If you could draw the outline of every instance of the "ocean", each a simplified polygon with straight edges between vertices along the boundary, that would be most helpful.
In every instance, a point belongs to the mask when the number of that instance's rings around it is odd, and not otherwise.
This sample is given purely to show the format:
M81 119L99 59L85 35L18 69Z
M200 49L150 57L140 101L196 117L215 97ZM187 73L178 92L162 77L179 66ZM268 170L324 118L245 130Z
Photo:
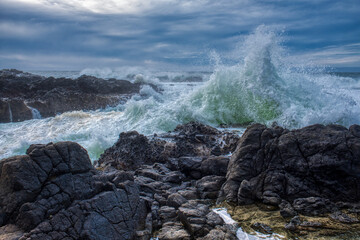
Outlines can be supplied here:
M77 111L64 113L50 118L38 118L22 122L0 124L0 159L11 156L25 153L30 144L64 141L74 141L86 148L92 160L96 160L105 149L113 145L121 132L135 130L146 135L171 131L179 124L197 121L222 129L229 129L242 133L247 125L255 122L270 125L274 124L291 129L303 127L312 124L340 124L348 127L353 124L360 124L360 72L340 72L336 69L314 66L303 59L295 62L282 45L277 34L259 29L244 40L238 62L234 64L223 64L217 60L210 71L157 71L145 68L131 67L85 69L81 71L29 71L36 74L46 76L75 78L85 74L107 79L111 78L124 79L134 82L153 83L163 90L159 92L144 84L139 94L135 95L127 102L114 107L93 111Z

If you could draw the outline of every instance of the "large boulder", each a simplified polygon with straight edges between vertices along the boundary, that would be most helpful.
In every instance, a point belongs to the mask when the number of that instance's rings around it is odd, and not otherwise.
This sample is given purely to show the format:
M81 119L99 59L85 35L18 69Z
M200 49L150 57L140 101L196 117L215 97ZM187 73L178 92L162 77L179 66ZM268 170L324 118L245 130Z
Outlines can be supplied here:
M27 151L27 155L11 157L0 161L0 226L16 226L24 232L20 239L135 239L136 231L144 226L144 219L147 213L144 201L140 198L138 185L134 183L132 174L120 171L105 173L96 171L93 167L85 149L76 143L68 142L61 142L44 145L31 145Z
M313 199L321 199L316 201L325 204L316 204L317 208L316 212L333 211L331 203L344 202L354 203L360 201L360 126L354 125L348 129L338 125L313 125L301 129L289 131L280 127L268 128L263 125L255 124L248 128L240 140L236 150L233 154L229 163L226 181L222 187L220 200L225 200L241 204L251 203L255 201L261 201L265 203L289 207L286 202L292 204L298 212L309 214L309 210L315 207Z

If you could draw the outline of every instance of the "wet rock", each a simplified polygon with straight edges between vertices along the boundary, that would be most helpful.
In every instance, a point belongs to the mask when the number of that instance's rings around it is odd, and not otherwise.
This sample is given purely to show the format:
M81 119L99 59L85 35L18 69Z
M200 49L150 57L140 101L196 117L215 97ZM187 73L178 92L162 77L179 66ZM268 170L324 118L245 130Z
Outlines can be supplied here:
M45 77L40 76L15 70L1 70L0 73L0 122L20 121L32 119L32 108L38 109L42 117L50 117L67 111L84 110L93 110L110 106L115 106L122 102L124 102L134 94L139 92L141 86L138 82L134 84L128 81L112 79L106 80L94 77L84 75L76 79ZM10 110L12 114L12 119L10 119Z
M201 162L201 164L200 168L203 176L211 175L224 176L226 175L227 171L228 164L229 162L229 158L227 157L209 157Z
M180 171L189 176L192 178L197 179L201 178L202 174L201 173L200 167L202 162L202 158L200 157L183 157L179 158L179 167Z
M289 223L285 225L285 229L292 231L295 231L297 228L301 223L300 218L297 216L296 216L292 218Z
M106 149L100 157L98 161L98 166L103 166L110 165L118 169L131 170L135 170L144 164L149 165L162 161L161 153L164 149L165 141L150 141L143 135L135 131L127 132L120 133L118 141L110 148Z
M222 188L219 200L225 200L241 204L247 204L256 201L261 201L274 204L279 204L284 200L293 204L295 210L304 214L321 214L327 211L335 211L334 203L339 201L348 202L356 202L360 200L360 138L358 134L358 125L351 126L350 130L338 125L313 125L300 129L290 131L277 126L272 128L268 128L260 124L255 124L248 128L239 141L237 147L230 160L226 177L226 181ZM288 211L285 215L290 216L292 211ZM311 204L312 198L317 200Z
M272 228L267 225L262 223L257 222L251 225L251 226L255 231L265 234L269 234L273 233L273 232Z
M18 240L22 235L23 237L24 232L18 227L17 226L12 224L10 224L0 227L0 240Z
M284 200L283 200L279 206L280 210L280 215L285 218L293 217L297 215L297 213L294 209L290 203Z
M144 202L140 197L138 186L133 181L133 176L129 173L119 171L107 173L102 173L95 170L92 165L85 149L75 143L69 142L60 142L43 145L31 145L27 151L27 155L13 157L1 160L0 165L1 172L0 179L0 211L2 218L2 227L13 223L25 233L20 239L64 239L68 238L85 239L111 239L116 238L133 239L136 233L136 229L143 227L147 212Z
M188 200L181 195L177 193L174 193L170 195L169 196L167 200L167 206L178 208L179 207L187 201Z
M164 206L159 209L159 213L160 219L161 219L163 223L171 221L174 221L177 217L176 209L174 207Z
M223 226L217 226L216 228L211 230L207 235L201 238L197 238L200 240L236 240L238 239L234 233L234 232Z
M299 212L305 215L314 215L314 216L323 214L329 212L331 212L337 209L335 205L330 201L327 199L315 197L310 197L308 198L301 198L294 200L293 205L294 209Z
M160 232L157 237L161 240L188 240L192 239L190 235L184 228L182 224L177 222L169 222L164 224Z
M353 217L350 216L340 211L339 211L332 213L330 216L330 218L336 221L338 221L342 223L346 223L350 224L355 223L359 223L359 220L357 218Z
M225 177L220 176L216 176L212 175L214 176L208 176L204 177L196 182L196 186L198 194L199 195L201 199L216 199L223 183L225 182Z
M222 133L214 128L198 123L193 122L179 126L172 133L159 135L154 135L151 139L134 131L121 133L117 142L111 147L104 151L97 163L97 167L106 168L104 167L111 166L117 169L132 170L137 170L144 165L151 165L155 163L163 163L169 171L161 173L167 176L167 182L178 183L183 180L183 175L170 172L179 171L187 177L193 179L199 179L204 175L214 174L215 175L224 175L227 167L228 160L226 157L208 158L211 154L211 149L218 146L223 154L227 154L234 149L234 143L239 138L236 134L228 133ZM151 169L148 173L148 177L157 178L155 175L150 176L153 172ZM203 162L204 158L208 159Z
M323 224L319 222L313 221L304 221L302 222L301 222L300 226L303 227L318 228L323 226Z
M223 224L223 220L216 214L210 211L209 207L206 205L193 200L190 200L181 206L178 211L178 215L180 220L183 224L189 233L195 238L202 237L208 234L215 226Z

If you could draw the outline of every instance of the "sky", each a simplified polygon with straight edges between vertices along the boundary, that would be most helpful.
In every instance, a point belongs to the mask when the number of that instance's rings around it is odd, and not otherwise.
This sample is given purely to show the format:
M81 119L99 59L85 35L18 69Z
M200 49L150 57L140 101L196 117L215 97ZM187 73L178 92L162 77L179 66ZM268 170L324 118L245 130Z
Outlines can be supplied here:
M210 65L210 53L215 52L225 59L234 57L234 51L245 37L260 25L264 24L280 31L284 37L283 45L293 58L331 67L360 67L360 7L359 0L295 0L289 1L273 0L104 0L0 0L0 68L14 68L22 70L81 70L87 68L112 68L128 66L140 66L150 68L180 68L199 69Z

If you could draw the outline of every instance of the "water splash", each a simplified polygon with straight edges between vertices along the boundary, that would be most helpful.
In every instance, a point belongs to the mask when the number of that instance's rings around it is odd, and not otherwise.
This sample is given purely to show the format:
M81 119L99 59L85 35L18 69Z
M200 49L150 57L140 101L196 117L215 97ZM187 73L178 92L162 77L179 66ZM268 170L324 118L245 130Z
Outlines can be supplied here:
M13 117L11 107L9 101L8 103L9 117L10 122L13 122Z
M42 117L39 111L35 108L29 107L32 113L32 118L35 119L41 119Z
M258 27L244 42L243 49L245 56L242 61L234 66L224 66L218 65L208 81L201 87L191 92L183 92L175 99L168 99L161 103L154 101L146 101L130 102L125 115L130 119L141 121L141 128L155 130L170 130L178 124L194 120L216 126L221 124L236 125L244 125L254 122L269 124L276 121L279 125L289 128L303 127L310 124L319 123L327 124L336 123L348 126L355 123L360 123L360 117L359 98L356 98L351 86L355 84L353 80L330 75L312 70L306 70L295 63L290 62L282 45L282 37L275 31L263 25Z
M78 142L87 149L92 159L97 159L104 149L111 146L116 140L120 132L125 131L136 130L144 134L173 130L177 124L182 124L193 120L216 126L223 124L237 126L257 122L271 125L275 120L279 125L289 128L295 128L317 123L338 123L348 127L353 124L360 124L360 106L359 81L354 78L327 74L320 71L309 70L289 61L285 50L282 46L282 40L278 33L265 26L260 26L246 38L243 44L241 59L238 64L231 66L224 66L219 59L213 73L206 82L179 82L170 78L165 81L155 81L164 91L160 94L149 87L143 87L138 95L133 96L126 104L104 110L85 112L81 111L62 114L52 118L36 119L19 123L0 124L0 158L23 153L31 143L43 143L67 140ZM163 73L150 73L140 72L142 76L138 75L137 81L155 79ZM104 72L112 76L118 72ZM172 76L178 76L177 72Z
M273 240L278 240L285 239L285 237L281 235L275 233L273 234L265 234L258 232L255 231L251 234L250 234L246 232L240 227L238 225L236 221L232 219L231 215L228 213L226 208L216 208L212 209L212 211L219 215L224 221L224 222L232 228L237 229L236 231L236 235L237 239L242 240L258 240L262 239Z
M26 107L30 110L31 110L32 115L32 119L41 119L42 117L39 111L35 108L30 106L25 102Z

